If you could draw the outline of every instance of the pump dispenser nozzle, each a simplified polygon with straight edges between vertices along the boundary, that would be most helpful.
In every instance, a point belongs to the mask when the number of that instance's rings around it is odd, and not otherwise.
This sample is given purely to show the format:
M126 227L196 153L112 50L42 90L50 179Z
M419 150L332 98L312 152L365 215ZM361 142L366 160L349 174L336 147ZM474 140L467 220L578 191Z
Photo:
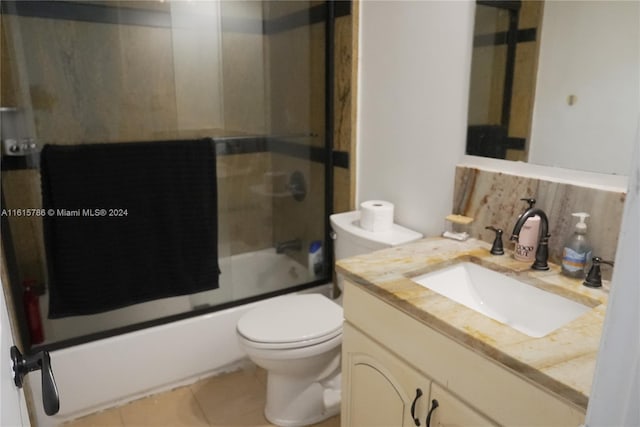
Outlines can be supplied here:
M579 212L575 213L572 213L572 216L579 218L579 222L577 223L575 227L576 231L578 231L585 232L587 228L586 221L585 223L586 218L590 217L591 216L587 213L583 212Z

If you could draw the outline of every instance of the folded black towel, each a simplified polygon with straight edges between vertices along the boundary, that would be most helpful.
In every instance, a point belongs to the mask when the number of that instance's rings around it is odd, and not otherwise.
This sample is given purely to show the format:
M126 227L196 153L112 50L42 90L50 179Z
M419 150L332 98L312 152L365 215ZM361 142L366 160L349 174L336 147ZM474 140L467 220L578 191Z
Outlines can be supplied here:
M49 212L43 220L49 279L49 318L58 318L67 316L93 314L160 298L189 294L218 287L216 160L213 141L206 139L191 141L144 142L66 146L46 145L41 152L41 167L43 208Z

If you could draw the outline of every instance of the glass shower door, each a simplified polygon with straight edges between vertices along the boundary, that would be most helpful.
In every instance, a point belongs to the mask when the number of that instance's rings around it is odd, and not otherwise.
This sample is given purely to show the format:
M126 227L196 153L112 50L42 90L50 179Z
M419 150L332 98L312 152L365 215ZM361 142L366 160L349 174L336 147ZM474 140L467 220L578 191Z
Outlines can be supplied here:
M326 240L326 124L325 3L291 1L109 2L29 2L7 1L2 3L2 107L12 108L3 114L2 139L33 140L39 148L18 157L4 150L2 157L2 207L13 212L42 208L39 150L45 144L74 147L90 144L113 144L211 138L216 150L218 247L220 272L220 288L193 294L164 298L90 315L48 319L48 262L41 216L3 215L2 234L13 296L25 343L30 341L22 282L33 280L39 301L45 347L57 348L186 317L328 281L326 268L314 274L308 270L309 246ZM9 135L5 120L20 122L20 135Z

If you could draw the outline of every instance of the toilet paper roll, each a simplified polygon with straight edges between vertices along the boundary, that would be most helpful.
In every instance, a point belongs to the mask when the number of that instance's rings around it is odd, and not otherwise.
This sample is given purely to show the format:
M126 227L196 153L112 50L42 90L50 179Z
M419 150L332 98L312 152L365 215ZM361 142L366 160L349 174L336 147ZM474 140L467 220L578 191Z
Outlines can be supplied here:
M394 205L390 202L378 200L370 200L360 204L361 215L360 216L360 227L368 231L375 232L383 232L391 230L394 220Z

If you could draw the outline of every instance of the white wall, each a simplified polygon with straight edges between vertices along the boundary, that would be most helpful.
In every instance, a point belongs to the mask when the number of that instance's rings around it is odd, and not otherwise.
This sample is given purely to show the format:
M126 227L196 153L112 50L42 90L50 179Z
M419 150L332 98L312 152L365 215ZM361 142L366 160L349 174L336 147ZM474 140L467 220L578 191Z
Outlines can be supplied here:
M608 175L515 162L470 156L465 156L461 163L466 166L546 179L550 181L563 182L615 191L628 191L623 222L617 252L616 265L613 271L612 288L605 321L587 415L586 425L590 427L609 426L640 426L640 420L640 345L640 273L638 261L640 257L640 115L637 115L637 133L633 163L626 155L625 164L633 164L630 176Z
M638 261L640 257L640 120L639 122L633 166L631 171L623 221L617 252L616 263L613 274L612 285L597 362L590 402L587 413L586 425L595 427L600 426L640 426L640 420L640 272Z
M605 173L629 174L629 157L634 141L636 119L640 110L640 1L547 1L544 6L534 110L532 124L530 162L540 164ZM576 95L577 101L572 107L566 102L569 95ZM606 150L606 156L592 155Z
M395 203L395 222L428 235L441 234L444 224L444 216L451 213L455 167L465 150L469 71L470 67L474 6L472 1L364 1L360 3L359 70L358 94L356 202L381 198Z

